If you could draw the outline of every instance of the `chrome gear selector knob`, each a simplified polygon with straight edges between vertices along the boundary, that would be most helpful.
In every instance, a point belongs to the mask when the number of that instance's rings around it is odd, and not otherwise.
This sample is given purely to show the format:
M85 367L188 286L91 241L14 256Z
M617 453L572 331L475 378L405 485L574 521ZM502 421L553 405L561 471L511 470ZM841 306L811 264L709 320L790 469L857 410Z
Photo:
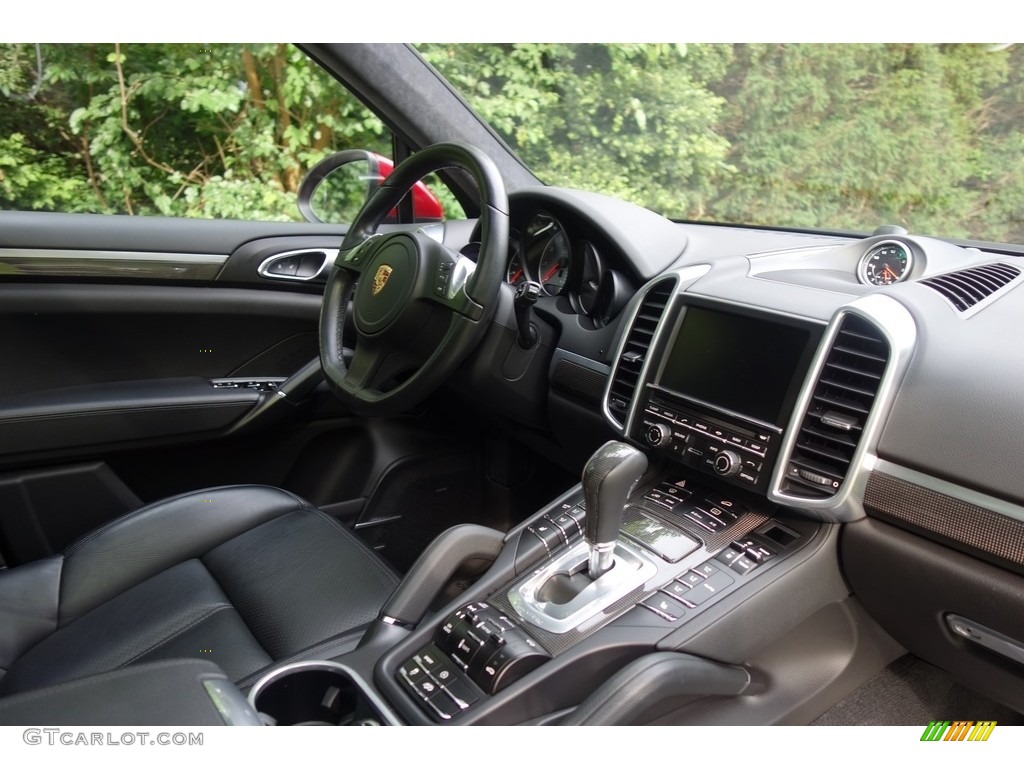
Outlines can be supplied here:
M609 441L596 451L584 468L582 479L586 510L585 539L590 547L589 564L589 577L595 580L608 571L614 562L614 550L619 534L624 507L629 494L635 484L647 469L648 462L644 454L630 445L616 441Z

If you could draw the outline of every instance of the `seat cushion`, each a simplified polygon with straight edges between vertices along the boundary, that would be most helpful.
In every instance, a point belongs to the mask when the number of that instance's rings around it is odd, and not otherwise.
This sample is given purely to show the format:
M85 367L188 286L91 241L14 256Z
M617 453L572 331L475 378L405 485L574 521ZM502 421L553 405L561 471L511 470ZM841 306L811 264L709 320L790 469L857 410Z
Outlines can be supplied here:
M58 628L19 656L0 681L0 695L42 687L144 661L188 657L212 660L235 682L244 685L270 665L321 647L351 648L397 584L397 576L344 526L290 493L262 487L230 487L186 495L151 506L107 526L67 550L61 572Z

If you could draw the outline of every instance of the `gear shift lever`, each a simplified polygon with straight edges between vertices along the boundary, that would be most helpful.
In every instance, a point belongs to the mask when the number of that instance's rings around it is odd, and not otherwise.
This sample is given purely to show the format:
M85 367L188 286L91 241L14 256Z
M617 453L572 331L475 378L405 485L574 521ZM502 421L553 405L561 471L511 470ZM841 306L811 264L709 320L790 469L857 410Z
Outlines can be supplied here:
M582 480L586 509L585 539L590 546L589 563L589 576L594 581L608 571L613 566L615 543L618 538L625 503L634 484L647 469L647 460L645 455L631 446L621 442L609 441L596 451L584 468Z

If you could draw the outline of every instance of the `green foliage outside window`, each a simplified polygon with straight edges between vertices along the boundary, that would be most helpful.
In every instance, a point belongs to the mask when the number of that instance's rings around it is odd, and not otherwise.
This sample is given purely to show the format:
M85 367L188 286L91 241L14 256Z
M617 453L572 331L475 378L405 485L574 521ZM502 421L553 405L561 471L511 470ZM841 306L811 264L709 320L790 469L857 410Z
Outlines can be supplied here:
M655 44L434 44L418 47L546 182L610 193L680 219L867 231L883 223L901 224L912 231L1024 243L1024 46L987 45ZM390 154L390 140L379 120L297 49L287 45L54 45L0 44L0 208L278 220L296 219L295 192L305 170L330 152L354 147Z
M294 196L305 170L332 151L360 147L390 155L390 138L378 119L299 50L288 45L108 44L38 46L28 44L0 45L0 208L264 220L299 220Z

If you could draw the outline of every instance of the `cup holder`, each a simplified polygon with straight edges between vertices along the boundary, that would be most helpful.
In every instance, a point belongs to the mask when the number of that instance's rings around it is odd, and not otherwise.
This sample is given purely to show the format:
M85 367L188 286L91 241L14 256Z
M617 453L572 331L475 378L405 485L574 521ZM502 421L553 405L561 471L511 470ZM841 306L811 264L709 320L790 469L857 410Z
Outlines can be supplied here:
M295 726L382 725L381 718L347 669L341 665L330 661L311 661L291 664L273 670L257 682L250 691L248 701L267 725Z

